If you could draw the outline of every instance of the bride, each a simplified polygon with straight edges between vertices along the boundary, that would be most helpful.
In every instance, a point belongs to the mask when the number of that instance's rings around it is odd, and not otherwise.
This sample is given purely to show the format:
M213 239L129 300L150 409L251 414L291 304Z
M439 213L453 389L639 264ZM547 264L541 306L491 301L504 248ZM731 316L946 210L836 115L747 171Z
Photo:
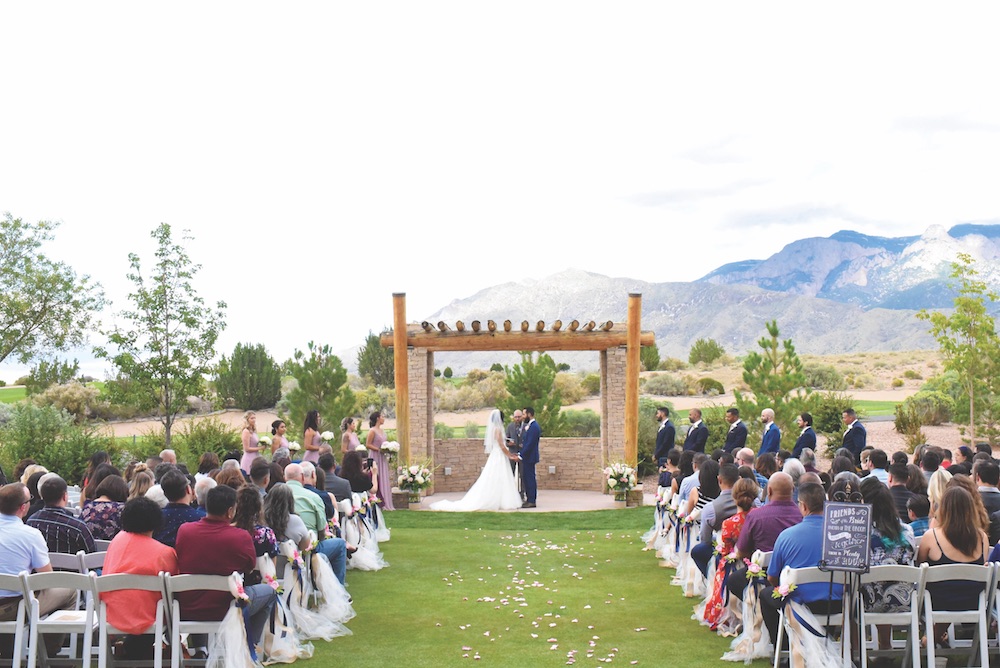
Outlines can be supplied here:
M518 461L518 457L510 453L505 445L502 415L499 410L492 410L487 424L484 444L488 459L478 479L468 491L463 498L457 501L441 500L430 505L431 510L454 511L491 511L521 508L521 499L509 461Z

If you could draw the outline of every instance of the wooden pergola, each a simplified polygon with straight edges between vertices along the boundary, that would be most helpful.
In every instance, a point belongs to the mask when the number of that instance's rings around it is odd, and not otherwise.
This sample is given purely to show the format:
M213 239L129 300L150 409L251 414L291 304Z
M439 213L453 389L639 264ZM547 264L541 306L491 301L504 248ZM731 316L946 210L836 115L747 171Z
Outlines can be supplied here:
M629 293L627 323L574 321L565 324L558 320L552 323L523 321L517 325L508 320L499 325L491 320L484 323L477 320L467 324L459 320L452 326L442 321L435 325L428 322L406 324L405 293L393 293L394 329L381 335L381 346L394 348L397 437L400 447L400 462L410 461L410 385L408 351L420 348L430 352L441 351L598 351L604 353L613 349L625 349L624 398L624 460L631 466L637 466L639 372L640 366L640 346L655 345L654 332L641 332L641 294ZM607 365L602 364L602 388L608 388ZM605 427L602 413L602 432Z

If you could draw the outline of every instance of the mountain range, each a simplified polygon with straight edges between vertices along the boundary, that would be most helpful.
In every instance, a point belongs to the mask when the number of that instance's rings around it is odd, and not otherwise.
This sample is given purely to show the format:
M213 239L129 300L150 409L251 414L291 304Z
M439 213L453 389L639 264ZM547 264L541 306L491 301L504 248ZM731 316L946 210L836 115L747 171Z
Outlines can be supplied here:
M964 224L947 229L935 225L918 237L878 237L845 230L824 238L794 240L768 259L739 261L721 266L695 282L652 283L628 278L615 278L573 268L541 279L500 284L452 302L428 317L428 321L519 320L626 320L628 292L642 293L642 329L654 331L661 355L685 359L692 343L700 338L714 338L732 355L754 350L770 319L778 322L782 338L792 338L801 353L821 354L924 349L937 347L925 324L914 316L919 309L949 308L952 303L951 264L960 252L973 256L981 279L1000 291L1000 225ZM457 372L518 361L514 353L437 353L436 367L451 366ZM578 369L598 367L596 353L557 353L552 356ZM531 313L519 313L512 305L531 303Z

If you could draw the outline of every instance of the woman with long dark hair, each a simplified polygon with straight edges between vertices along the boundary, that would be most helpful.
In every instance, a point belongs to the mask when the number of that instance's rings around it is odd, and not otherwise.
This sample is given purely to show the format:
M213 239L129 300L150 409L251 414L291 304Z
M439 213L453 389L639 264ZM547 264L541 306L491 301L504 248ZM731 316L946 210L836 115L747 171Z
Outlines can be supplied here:
M366 440L366 445L369 455L374 461L378 487L382 491L378 493L381 507L386 510L394 510L391 493L392 483L385 456L381 449L382 444L387 440L382 426L385 421L385 417L379 410L370 415L370 427Z
M323 441L320 432L321 419L318 411L314 409L309 411L306 415L304 426L303 447L305 448L305 452L302 458L302 462L310 462L314 464L318 462L320 447Z

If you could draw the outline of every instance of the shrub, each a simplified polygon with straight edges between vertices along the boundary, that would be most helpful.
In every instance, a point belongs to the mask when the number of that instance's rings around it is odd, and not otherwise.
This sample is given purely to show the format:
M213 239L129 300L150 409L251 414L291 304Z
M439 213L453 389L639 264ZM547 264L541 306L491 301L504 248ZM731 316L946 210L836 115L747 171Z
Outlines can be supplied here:
M32 398L35 403L40 406L51 406L65 411L74 417L75 422L81 423L102 411L106 413L107 404L99 400L100 391L96 388L86 386L78 382L71 382L66 384L52 385Z
M659 426L655 419L656 407L663 403L647 397L640 397L639 402L638 447L638 469L640 475L651 475L656 473L658 468L654 459L656 433ZM673 415L672 405L667 405Z
M803 371L806 378L807 385L815 389L830 391L843 391L848 387L843 375L837 369L832 366L812 363L804 365Z
M699 378L696 382L698 389L702 394L712 396L724 394L725 390L721 382L711 378Z
M688 390L687 383L682 379L673 375L667 374L661 374L647 378L644 387L644 393L649 394L663 396L684 396L688 394Z
M904 381L900 378L896 378L892 380L891 385L894 388L898 388L903 386L904 385Z
M678 358L668 357L661 361L658 367L659 370L670 371L679 371L687 368L688 364Z
M387 418L395 417L395 390L384 386L369 385L363 389L355 393L355 414L366 416L377 410L384 413ZM337 423L345 416L340 416L335 419Z
M433 377L437 378L441 377L441 370L436 368L435 368L433 372Z
M490 368L491 373L492 372L504 372L504 366L499 363L494 363Z
M566 372L570 371L571 366L567 363L563 362L564 363L558 363L556 366L557 371L560 372Z
M586 394L579 375L567 373L557 373L554 382L555 388L561 392L561 396L564 404L573 404L582 400Z
M601 432L601 417L595 411L588 409L582 410L566 410L562 412L565 417L565 435L576 437L599 437Z
M37 366L31 368L24 384L28 395L34 395L42 392L52 385L68 383L75 377L79 370L79 362L74 359L72 363L67 361L63 362L57 359L50 361L44 360L40 361Z
M582 384L583 388L587 396L594 396L600 393L601 378L599 374L591 373L583 377Z
M920 426L929 425L939 425L950 420L955 411L955 402L950 396L942 392L921 390L903 402L904 411L912 411L913 415L919 420Z
M918 371L912 369L908 369L904 371L904 377L908 379L913 379L915 380L924 378Z
M640 348L640 361L643 370L649 371L653 371L657 369L660 363L660 355L656 343L651 346L644 346Z
M221 460L229 451L242 449L241 432L227 425L217 418L212 417L207 419L185 420L182 424L177 435L172 441L172 445L175 449L184 450L186 455L185 459L189 464L196 463L202 454L209 451L215 452Z
M453 370L450 366L446 366L443 372L444 379L445 378L452 378L453 374Z
M43 453L37 454L34 458L51 470L57 472L71 484L81 482L87 468L91 455L98 450L107 451L112 462L117 461L119 450L113 436L99 433L94 427L84 425L69 427L53 445Z
M465 381L467 383L476 383L481 381L488 376L489 372L479 369L472 369L466 374Z
M479 431L479 425L472 421L467 421L464 427L464 433L467 438L474 438L478 437Z
M713 362L724 355L725 351L719 343L712 339L698 339L692 346L689 355L688 362L693 365L702 362L709 364Z
M216 391L226 405L232 405L247 410L257 410L273 407L281 397L281 373L277 364L262 344L253 345L237 343L230 359L223 356L218 365L216 381Z
M903 435L908 446L908 450L911 454L919 444L926 442L926 437L921 428L922 426L921 419L918 408L913 403L907 404L905 402L902 404L897 404L895 411L895 428L897 432Z
M443 423L436 422L434 426L434 438L439 439L449 439L453 437L453 429L449 426Z
M819 434L826 435L828 444L827 449L827 455L832 456L841 445L843 429L843 411L853 406L854 398L850 395L837 392L827 392L825 393L814 393L808 398L805 409L812 414L814 430ZM863 417L859 411L859 420Z

